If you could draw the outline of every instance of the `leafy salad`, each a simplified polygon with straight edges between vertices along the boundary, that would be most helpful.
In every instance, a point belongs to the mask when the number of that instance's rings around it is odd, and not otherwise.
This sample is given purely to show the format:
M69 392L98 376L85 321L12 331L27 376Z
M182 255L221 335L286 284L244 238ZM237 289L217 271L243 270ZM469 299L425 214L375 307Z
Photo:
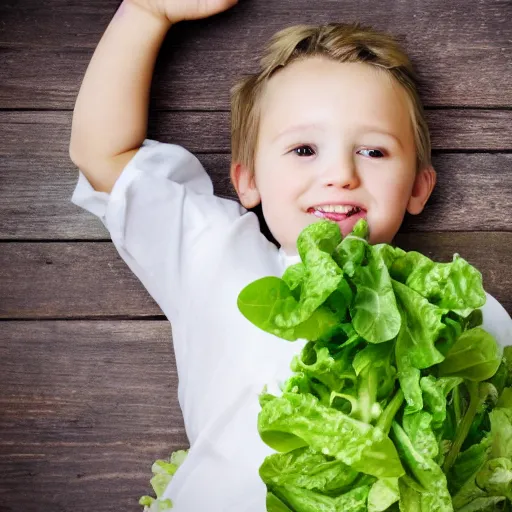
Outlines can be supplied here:
M277 452L263 460L259 473L267 488L267 512L443 512L512 511L512 347L500 348L493 337L482 328L482 307L486 300L480 272L456 253L451 263L436 263L418 252L407 252L387 244L369 245L367 221L361 218L350 235L342 238L338 225L331 221L319 221L303 229L296 242L301 262L288 267L282 277L263 277L244 288L238 296L238 309L253 325L288 341L307 340L303 350L291 362L292 376L282 385L280 396L271 395L265 387L259 398L261 406L257 426L261 439ZM150 512L170 511L173 503L160 497L186 455L186 451L178 451L167 461L157 461L153 466L156 499L145 496L139 502Z
M301 353L291 361L292 376L283 384L280 397L262 391L258 424L259 436L276 452L264 460L259 473L267 487L267 512L310 512L457 511L464 512L512 510L512 347L500 348L493 337L483 329L481 308L486 300L480 272L455 253L452 263L436 263L418 252L407 252L387 244L369 245L366 219L357 222L352 233L343 239L336 223L322 220L303 229L296 244L302 261L287 268L282 278L265 277L248 285L239 295L238 306L243 315L261 329L292 342L300 338L308 340Z

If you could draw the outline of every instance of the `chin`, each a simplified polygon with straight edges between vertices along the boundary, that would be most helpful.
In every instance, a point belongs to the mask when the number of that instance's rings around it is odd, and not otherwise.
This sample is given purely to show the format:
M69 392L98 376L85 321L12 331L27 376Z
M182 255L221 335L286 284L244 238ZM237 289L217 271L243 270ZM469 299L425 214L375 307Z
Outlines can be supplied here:
M369 225L369 243L373 245L381 244L382 243L391 244L398 230L386 233L376 233L372 235L372 232L371 225Z

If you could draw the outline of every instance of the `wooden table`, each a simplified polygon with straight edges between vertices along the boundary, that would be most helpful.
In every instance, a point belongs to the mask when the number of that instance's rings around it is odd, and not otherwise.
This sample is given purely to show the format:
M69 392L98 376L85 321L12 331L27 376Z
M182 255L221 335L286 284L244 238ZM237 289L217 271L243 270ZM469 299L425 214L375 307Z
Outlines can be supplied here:
M118 255L100 221L69 202L78 174L68 155L72 109L90 57L119 3L115 0L4 0L0 5L0 359L0 511L57 512L138 510L137 497L149 492L150 463L188 445L177 400L177 377L172 349L170 324ZM236 197L229 181L229 88L240 75L254 71L263 44L276 30L292 24L359 20L398 35L418 69L433 142L433 160L438 173L438 185L424 213L419 218L407 218L396 241L404 248L422 251L437 260L448 261L456 251L482 271L485 288L512 313L512 128L512 4L491 0L410 0L401 3L394 0L241 0L239 6L215 18L173 27L162 49L154 79L149 137L184 145L198 155L212 177L217 195Z

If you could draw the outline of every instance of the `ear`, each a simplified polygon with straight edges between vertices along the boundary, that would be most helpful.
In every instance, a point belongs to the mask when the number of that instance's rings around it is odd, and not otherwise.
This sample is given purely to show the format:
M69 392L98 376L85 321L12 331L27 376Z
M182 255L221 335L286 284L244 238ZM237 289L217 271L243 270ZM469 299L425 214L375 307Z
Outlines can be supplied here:
M230 171L231 181L243 206L248 209L256 206L262 201L257 187L254 173L251 173L247 167L237 162L232 162Z
M428 166L423 168L417 173L410 198L407 207L408 212L413 215L417 215L423 211L424 207L434 188L437 180L436 173L432 166Z

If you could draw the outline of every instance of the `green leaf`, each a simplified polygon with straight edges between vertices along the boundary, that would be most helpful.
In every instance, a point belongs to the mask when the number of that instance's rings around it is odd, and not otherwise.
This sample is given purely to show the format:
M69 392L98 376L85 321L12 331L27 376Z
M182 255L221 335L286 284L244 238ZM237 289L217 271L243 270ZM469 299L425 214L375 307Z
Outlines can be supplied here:
M301 338L311 340L328 339L339 330L340 317L348 307L348 303L351 299L351 291L349 285L343 283L343 272L330 255L341 242L341 235L338 224L328 221L321 221L305 228L298 237L297 246L302 262L290 270L285 271L283 279L273 276L264 277L249 284L239 294L237 303L240 311L248 320L265 331L291 341Z
M273 492L299 512L366 512L367 508L366 504L369 490L369 486L363 486L355 488L340 496L336 497L331 497L309 490L287 485L280 487L274 487Z
M498 345L492 335L480 327L463 332L447 355L445 359L439 366L439 376L458 376L476 382L486 380L492 377L496 372L501 362L501 358Z
M353 300L353 292L348 282L344 279L342 279L339 284L337 289L331 293L326 300L325 304L330 310L334 312L341 322L346 322L349 307Z
M186 458L189 450L179 450L172 453L169 459L165 460L158 460L154 462L151 469L154 475L150 481L157 497L157 499L147 496L140 497L139 503L145 507L143 512L166 512L172 508L172 501L168 499L162 499L162 495L178 469L182 464Z
M356 271L362 264L366 264L366 255L369 244L363 239L351 237L346 237L335 249L332 255L333 259L346 275L352 278Z
M443 355L435 348L435 343L444 326L441 320L443 312L431 304L423 297L406 286L393 280L393 287L397 297L397 301L402 318L402 325L396 343L396 359L400 382L407 403L406 414L420 411L424 405L420 386L420 370L434 365L443 360Z
M306 269L305 265L301 262L293 265L288 266L283 274L282 279L288 286L292 292L292 294L297 301L299 301L302 290L303 285L306 275Z
M278 312L274 320L277 325L283 327L297 326L307 320L327 299L339 286L344 274L330 255L341 241L341 233L337 224L327 221L321 221L305 228L300 234L297 241L297 248L305 268L303 272L303 282L299 305L287 311Z
M404 476L399 479L400 500L399 505L400 512L444 512L454 509L449 506L445 509L443 504L439 502L435 492L425 490L422 486L418 485L413 479L408 476Z
M380 479L375 482L371 488L368 497L368 512L385 512L391 505L399 500L399 491L398 478L386 478L384 479Z
M511 459L503 457L488 460L476 476L476 483L478 487L486 492L490 495L497 496L503 496L512 501L512 461Z
M496 389L488 382L481 382L467 381L465 382L469 395L469 401L463 417L457 426L455 436L443 464L443 468L447 474L455 462L475 420L475 417L484 404L490 399L496 400Z
M361 219L356 222L356 223L353 228L352 231L349 236L357 237L361 238L365 240L368 240L369 236L369 227L368 223L366 219Z
M358 351L353 359L352 365L357 375L361 374L365 368L370 368L374 371L377 389L376 399L382 399L388 397L393 391L397 375L396 369L394 365L394 342L386 342L378 345L370 344Z
M396 281L393 281L393 288L395 292L399 306L403 314L403 318L400 335L407 337L408 357L412 366L419 369L428 368L440 362L444 359L443 355L436 349L435 343L444 327L442 320L443 311L431 304L419 294L410 289L406 286Z
M478 473L468 480L460 490L453 498L453 504L456 511L488 511L503 510L500 508L494 508L497 504L512 499L512 461L507 458L497 458L486 461Z
M367 221L359 221L350 235L342 239L338 224L328 221L315 223L303 229L296 243L302 262L288 267L281 278L272 276L253 282L239 294L239 308L243 315L261 329L291 341L300 338L310 341L291 362L292 376L281 386L282 397L262 392L258 428L262 441L279 452L266 458L259 471L267 487L267 509L276 512L344 512L348 511L409 512L489 511L503 504L512 512L510 498L512 467L512 348L506 348L501 358L494 338L483 330L481 308L486 301L480 273L456 253L451 263L436 263L425 256L383 244L369 245ZM441 465L448 473L450 488Z
M294 512L289 508L271 492L267 492L266 501L266 508L267 512Z
M271 487L287 485L323 492L348 490L347 487L354 482L359 473L340 461L317 452L308 447L294 450L290 452L274 454L266 457L259 471L260 476L265 483Z
M350 310L354 327L360 336L372 343L381 343L395 338L400 329L401 320L388 270L381 254L369 246L368 251L368 265L358 267L354 273L353 280L356 286L356 294Z
M445 377L437 379L431 374L421 378L420 382L425 410L432 414L432 427L435 431L441 428L446 418L446 400L447 396L454 388L462 383L463 379L459 377Z
M428 494L428 498L431 511L448 512L453 510L451 498L447 486L446 477L441 468L431 459L424 456L415 449L410 439L400 425L395 421L392 425L392 429L397 448L400 454L401 459L405 461L411 473L422 486Z
M385 263L389 271L392 267L394 261L405 256L406 252L398 247L394 247L388 244L382 243L373 246L374 252L378 254L382 258Z
M406 329L403 329L398 336L395 347L395 354L399 380L402 391L407 402L406 410L408 413L417 412L423 408L423 399L420 384L421 371L414 367L411 363L409 355L410 339Z
M482 277L480 272L457 254L454 254L452 263L436 263L420 253L412 251L394 261L390 273L392 277L420 294L441 309L457 311L460 315L466 317L475 309L482 307L486 301L486 296L482 284Z
M330 354L329 349L314 342L309 342L304 347L299 356L294 356L292 360L291 367L292 371L304 373L310 380L315 379L321 382L327 387L329 391L335 391L339 392L342 388L347 378L355 379L355 374L352 369L350 363L346 357L337 357L336 359Z
M403 475L403 469L394 446L390 439L379 429L365 423L355 420L335 409L319 404L318 399L311 395L301 395L289 393L265 402L258 418L258 430L263 441L277 451L286 452L308 445L315 451L334 457L356 470L378 477L396 477Z
M143 512L171 512L173 507L172 501L168 499L162 500L164 499L155 499L151 497L147 496L140 497L139 504L144 506Z
M403 419L403 427L416 451L424 457L434 459L438 454L439 448L436 437L431 427L432 419L432 415L424 411L420 411L409 415L405 415Z
M500 457L512 458L512 409L503 408L494 408L489 414L491 424L492 446L492 458L502 458Z
M485 436L478 444L474 444L464 451L459 454L454 464L450 470L448 480L450 488L452 494L456 494L468 480L470 480L481 469L491 453L491 436Z
M323 265L325 261L329 267L331 264L329 260L336 247L341 243L342 237L340 229L337 223L327 220L323 220L307 226L299 235L297 241L297 248L301 259L307 267L319 264Z
M268 276L255 281L244 288L239 294L237 303L239 309L244 316L255 325L265 331L290 341L294 341L300 338L315 340L328 337L339 329L339 317L326 307L319 307L315 310L311 301L307 302L305 307L297 301L287 284L282 279L272 276ZM307 317L303 323L295 324L297 315ZM285 319L291 319L288 326ZM280 326L276 323L280 318ZM332 290L327 292L326 297Z
M502 391L497 402L497 407L512 409L512 387L507 387L502 390Z
M400 512L422 512L421 499L421 492L414 488L410 483L410 478L403 477L399 479L399 493L400 497L399 502Z
M491 497L485 497L477 498L463 507L454 509L458 512L495 512L499 510L506 510L501 508L502 507L498 508L495 506L505 501L505 497L501 496L495 496Z

